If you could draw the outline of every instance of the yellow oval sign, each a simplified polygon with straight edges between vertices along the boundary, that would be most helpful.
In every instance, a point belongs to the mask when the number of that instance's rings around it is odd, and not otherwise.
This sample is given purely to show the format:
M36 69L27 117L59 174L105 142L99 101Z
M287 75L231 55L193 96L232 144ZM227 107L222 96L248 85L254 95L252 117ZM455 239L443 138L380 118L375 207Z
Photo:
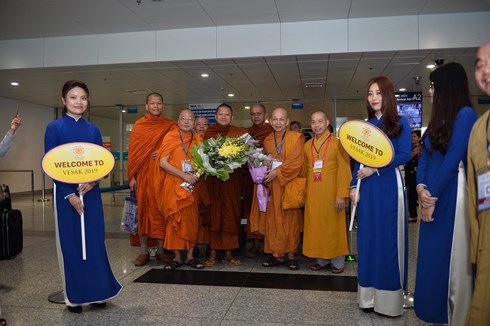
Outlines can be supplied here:
M96 144L80 142L74 142L61 145L54 148L44 155L42 162L42 168L49 177L58 181L69 183L83 183L95 181L104 177L111 172L115 163L112 153L105 148Z
M353 120L344 123L339 130L339 138L343 147L351 157L360 163L370 167L379 168L386 166L393 160L394 150L391 142L384 132L372 124L365 121Z

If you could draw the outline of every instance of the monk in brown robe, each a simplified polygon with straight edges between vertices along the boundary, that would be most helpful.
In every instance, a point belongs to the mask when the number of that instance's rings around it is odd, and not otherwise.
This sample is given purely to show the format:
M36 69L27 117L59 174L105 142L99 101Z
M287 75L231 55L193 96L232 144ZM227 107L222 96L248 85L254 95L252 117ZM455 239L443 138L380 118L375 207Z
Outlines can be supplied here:
M217 250L224 250L225 252L222 262L232 265L241 265L240 260L232 256L232 250L239 247L238 237L241 218L241 199L243 184L243 173L239 170L230 174L230 178L226 181L222 181L215 177L207 177L206 182L211 201L210 212L210 255L205 264L208 268L216 263ZM233 137L238 137L246 133L246 129L232 126L233 112L232 107L224 103L217 107L216 116L217 124L208 128L205 134L206 139L219 137L217 135Z
M206 184L206 180L202 178L196 186L195 191L198 195L199 219L199 225L197 239L197 244L204 244L208 247L206 251L209 251L209 208L210 202L209 195ZM209 120L205 116L201 116L196 118L195 131L199 133L204 137L205 132L209 127ZM194 252L197 254L200 252L196 251Z
M164 179L163 186L165 195L158 199L163 201L165 223L166 229L165 234L164 247L174 251L175 257L171 263L164 266L164 270L173 270L185 264L193 268L200 269L204 268L203 264L194 259L193 250L196 242L198 227L198 215L197 196L194 192L184 189L181 185L186 182L193 187L199 179L193 172L191 161L192 157L190 153L191 148L196 145L198 141L202 141L201 135L193 132L195 116L191 110L185 109L180 112L178 123L179 129L175 129L167 133L162 143L159 153L158 161L167 174ZM187 256L184 261L181 257L181 250L187 250Z
M135 266L144 266L149 260L148 246L157 246L156 259L163 262L172 261L163 251L163 242L165 229L163 216L160 211L157 204L155 187L160 188L163 178L157 159L158 150L165 135L169 131L177 127L175 122L161 116L164 108L162 95L155 93L150 93L146 99L146 114L134 124L130 137L128 155L128 170L129 186L132 191L136 190L138 205L138 235L131 235L131 245L140 247L140 253L134 262ZM153 242L148 242L149 237Z
M253 198L254 184L253 180L248 170L248 166L245 166L244 183L243 206L244 214L248 221L246 226L247 238L253 241L252 247L247 250L246 255L247 257L252 258L256 256L260 251L260 241L263 237L260 235L251 234L250 229L250 224L249 217ZM256 147L263 147L263 140L274 131L271 125L265 122L266 118L266 110L264 104L257 103L250 107L250 114L252 125L246 131L258 142Z
M282 108L277 108L272 112L271 125L275 131L264 139L264 147L272 156L274 160L272 167L267 173L264 182L269 184L270 197L265 214L259 211L257 197L254 195L250 218L252 232L257 232L264 235L264 252L272 254L261 266L268 267L286 264L290 270L300 269L294 255L297 251L300 240L300 235L303 225L303 217L301 209L283 209L282 205L284 188L286 184L298 177L302 169L304 158L303 150L304 142L304 137L301 133L287 130L289 122L287 111ZM287 261L284 260L287 253Z

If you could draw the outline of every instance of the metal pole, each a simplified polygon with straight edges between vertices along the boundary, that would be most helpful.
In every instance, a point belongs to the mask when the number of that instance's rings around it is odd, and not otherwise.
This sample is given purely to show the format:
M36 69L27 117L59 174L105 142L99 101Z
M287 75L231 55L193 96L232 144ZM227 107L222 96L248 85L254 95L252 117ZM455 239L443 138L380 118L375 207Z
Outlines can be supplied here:
M123 111L124 106L120 105L119 120L119 128L120 134L119 138L120 143L119 150L120 154L119 169L119 185L123 185L124 183L124 165L123 152L124 140L123 119L123 114L122 109Z
M35 171L31 170L31 187L32 201L34 201L34 172Z

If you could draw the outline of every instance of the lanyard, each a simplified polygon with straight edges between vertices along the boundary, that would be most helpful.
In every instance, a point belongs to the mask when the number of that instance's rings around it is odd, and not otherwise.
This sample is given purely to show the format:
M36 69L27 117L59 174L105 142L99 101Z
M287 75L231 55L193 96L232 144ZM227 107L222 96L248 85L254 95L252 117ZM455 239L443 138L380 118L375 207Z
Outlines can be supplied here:
M184 153L187 159L188 155L188 150L189 150L193 140L194 133L191 134L191 138L190 140L188 149L186 149L184 139L183 141L182 135L180 129L179 131L179 135Z
M319 151L320 153L321 148L326 141L326 147L323 155L322 162L324 162L326 157L326 152L327 154L329 144L331 139L331 133L324 141L321 145L317 152L315 145L314 147L314 138L312 141L310 149L311 149L311 158L313 166L314 166L315 161L314 156L314 149L316 152L318 157Z
M275 135L274 136L274 141L277 154L280 155L280 154L282 150L284 140L287 130L285 130L282 136L279 147L278 148L277 141Z

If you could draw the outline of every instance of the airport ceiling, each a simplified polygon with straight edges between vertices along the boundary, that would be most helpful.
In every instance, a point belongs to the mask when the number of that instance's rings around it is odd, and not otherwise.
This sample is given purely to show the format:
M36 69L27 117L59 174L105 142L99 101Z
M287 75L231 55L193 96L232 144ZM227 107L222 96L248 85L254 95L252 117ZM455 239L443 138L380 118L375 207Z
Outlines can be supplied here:
M471 95L481 95L472 78L476 48L395 51L275 56L247 58L154 62L89 66L0 70L0 96L53 107L60 106L60 88L66 80L76 78L85 81L91 89L91 103L102 115L115 116L114 105L142 106L147 92L158 91L164 95L166 108L180 109L191 103L212 103L229 102L235 107L235 117L243 113L242 119L247 119L247 112L240 109L259 100L269 108L280 106L289 108L293 99L302 102L306 109L325 109L331 99L362 99L366 82L373 76L384 74L392 78L397 89L404 87L408 91L423 91L427 90L429 71L425 66L439 58L464 64L469 77ZM1 0L0 5L0 40L144 31L186 28L357 18L490 11L490 0L228 0L79 0ZM14 79L22 84L17 87L9 85ZM204 73L210 74L206 79L200 76Z

